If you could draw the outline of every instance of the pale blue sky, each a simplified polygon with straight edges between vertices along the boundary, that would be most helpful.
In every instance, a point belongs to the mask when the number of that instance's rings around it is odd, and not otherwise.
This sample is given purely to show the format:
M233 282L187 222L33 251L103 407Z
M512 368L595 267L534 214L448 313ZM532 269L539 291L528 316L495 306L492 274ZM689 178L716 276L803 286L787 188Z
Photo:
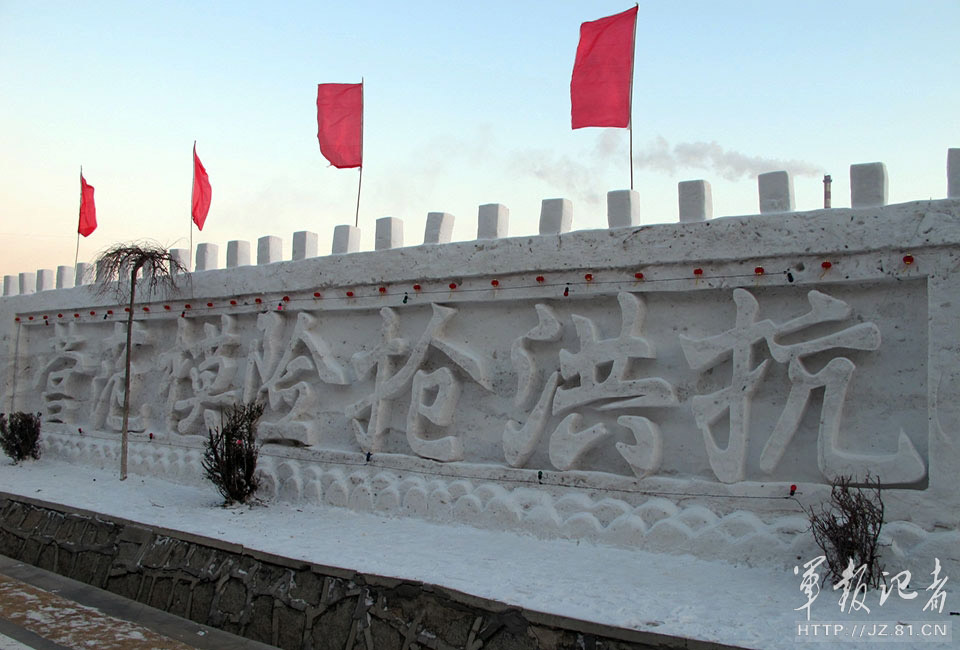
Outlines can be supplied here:
M118 241L145 238L187 247L193 139L213 184L213 204L204 230L193 241L218 243L224 260L227 240L279 235L287 258L294 230L318 231L322 253L328 251L334 225L353 222L357 171L329 168L316 143L316 83L365 81L365 163L360 218L363 248L370 249L376 217L402 217L407 245L420 243L428 210L456 214L455 240L475 237L477 205L500 201L511 209L510 235L535 234L542 198L565 197L574 201L574 229L605 227L605 191L629 186L626 130L569 129L569 82L580 23L630 8L620 0L532 2L55 2L0 0L0 274L74 263L80 167L96 189L99 229L80 243L80 261ZM946 148L960 146L957 34L960 30L960 1L738 2L680 0L639 4L633 110L636 188L641 194L644 224L677 221L677 181L702 178L712 182L715 217L757 212L756 173L792 168L799 210L820 207L823 172L834 175L834 206L849 206L848 165L883 160L889 168L891 202L944 197Z

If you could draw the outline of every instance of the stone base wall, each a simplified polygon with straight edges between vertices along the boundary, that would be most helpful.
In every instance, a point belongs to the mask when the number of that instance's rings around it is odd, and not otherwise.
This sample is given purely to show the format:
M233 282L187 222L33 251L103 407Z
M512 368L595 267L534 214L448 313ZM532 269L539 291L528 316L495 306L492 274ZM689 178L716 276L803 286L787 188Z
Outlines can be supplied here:
M310 564L243 548L232 544L74 510L46 502L6 494L0 496L0 553L188 619L287 650L316 649L342 650L485 649L621 650L674 647L715 648L722 646L631 631L524 610L441 587Z

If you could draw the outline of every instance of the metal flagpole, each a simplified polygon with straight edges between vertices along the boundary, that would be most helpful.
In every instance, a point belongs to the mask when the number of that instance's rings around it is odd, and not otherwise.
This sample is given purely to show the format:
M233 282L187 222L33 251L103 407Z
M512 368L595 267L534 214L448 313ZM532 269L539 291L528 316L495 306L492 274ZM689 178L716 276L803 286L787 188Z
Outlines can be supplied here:
M193 225L192 204L195 189L196 173L195 151L196 143L195 139L193 146L193 156L191 161L192 177L192 185L189 216L190 218L190 239L189 237L190 247L188 253L188 269L190 266L190 262L194 256L192 240L192 229Z
M358 191L357 200L355 219L355 227L358 227L359 212L360 196L362 181L362 164L359 169Z
M356 209L355 220L355 227L358 227L359 213L360 195L362 183L363 155L363 88L364 80L361 76L361 157L361 164L359 168L358 189Z
M77 262L78 264L79 246L80 241L79 224L79 209L78 212L78 225L77 240L74 269L76 270ZM80 209L82 209L83 202L82 171L82 164L80 168L81 188L81 192Z

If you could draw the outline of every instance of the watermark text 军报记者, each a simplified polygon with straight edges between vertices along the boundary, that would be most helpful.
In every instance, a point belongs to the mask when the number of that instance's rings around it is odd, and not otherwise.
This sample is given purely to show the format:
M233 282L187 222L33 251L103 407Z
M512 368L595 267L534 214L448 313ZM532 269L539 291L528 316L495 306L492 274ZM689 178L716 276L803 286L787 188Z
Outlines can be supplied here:
M826 556L819 556L800 566L794 566L794 575L801 575L800 590L806 598L806 603L794 609L806 612L806 621L796 623L798 640L814 641L897 640L912 639L916 641L952 641L951 621L856 621L811 622L811 608L824 586L819 569L826 561ZM922 590L910 589L911 571L904 570L891 577L889 572L883 571L884 580L874 600L870 598L865 578L866 566L857 567L851 559L832 590L840 592L838 603L841 613L851 614L856 613L870 614L872 607L880 609L894 593L900 600L924 602L920 611L943 614L947 593L944 588L949 578L943 574L939 558L935 557L931 583Z

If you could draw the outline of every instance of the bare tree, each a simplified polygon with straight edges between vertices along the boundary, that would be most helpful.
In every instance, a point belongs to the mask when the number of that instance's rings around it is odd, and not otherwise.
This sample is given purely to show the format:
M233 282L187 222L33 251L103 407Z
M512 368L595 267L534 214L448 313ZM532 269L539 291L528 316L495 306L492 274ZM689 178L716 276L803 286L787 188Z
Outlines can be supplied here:
M121 480L127 479L128 432L132 335L134 316L134 306L139 274L141 289L148 294L164 289L172 292L178 290L177 275L189 271L168 250L153 242L135 242L128 244L118 244L99 255L96 261L97 279L100 294L115 294L119 302L129 294L126 334L126 349L121 444ZM129 285L124 281L129 273ZM113 277L119 278L114 282Z

